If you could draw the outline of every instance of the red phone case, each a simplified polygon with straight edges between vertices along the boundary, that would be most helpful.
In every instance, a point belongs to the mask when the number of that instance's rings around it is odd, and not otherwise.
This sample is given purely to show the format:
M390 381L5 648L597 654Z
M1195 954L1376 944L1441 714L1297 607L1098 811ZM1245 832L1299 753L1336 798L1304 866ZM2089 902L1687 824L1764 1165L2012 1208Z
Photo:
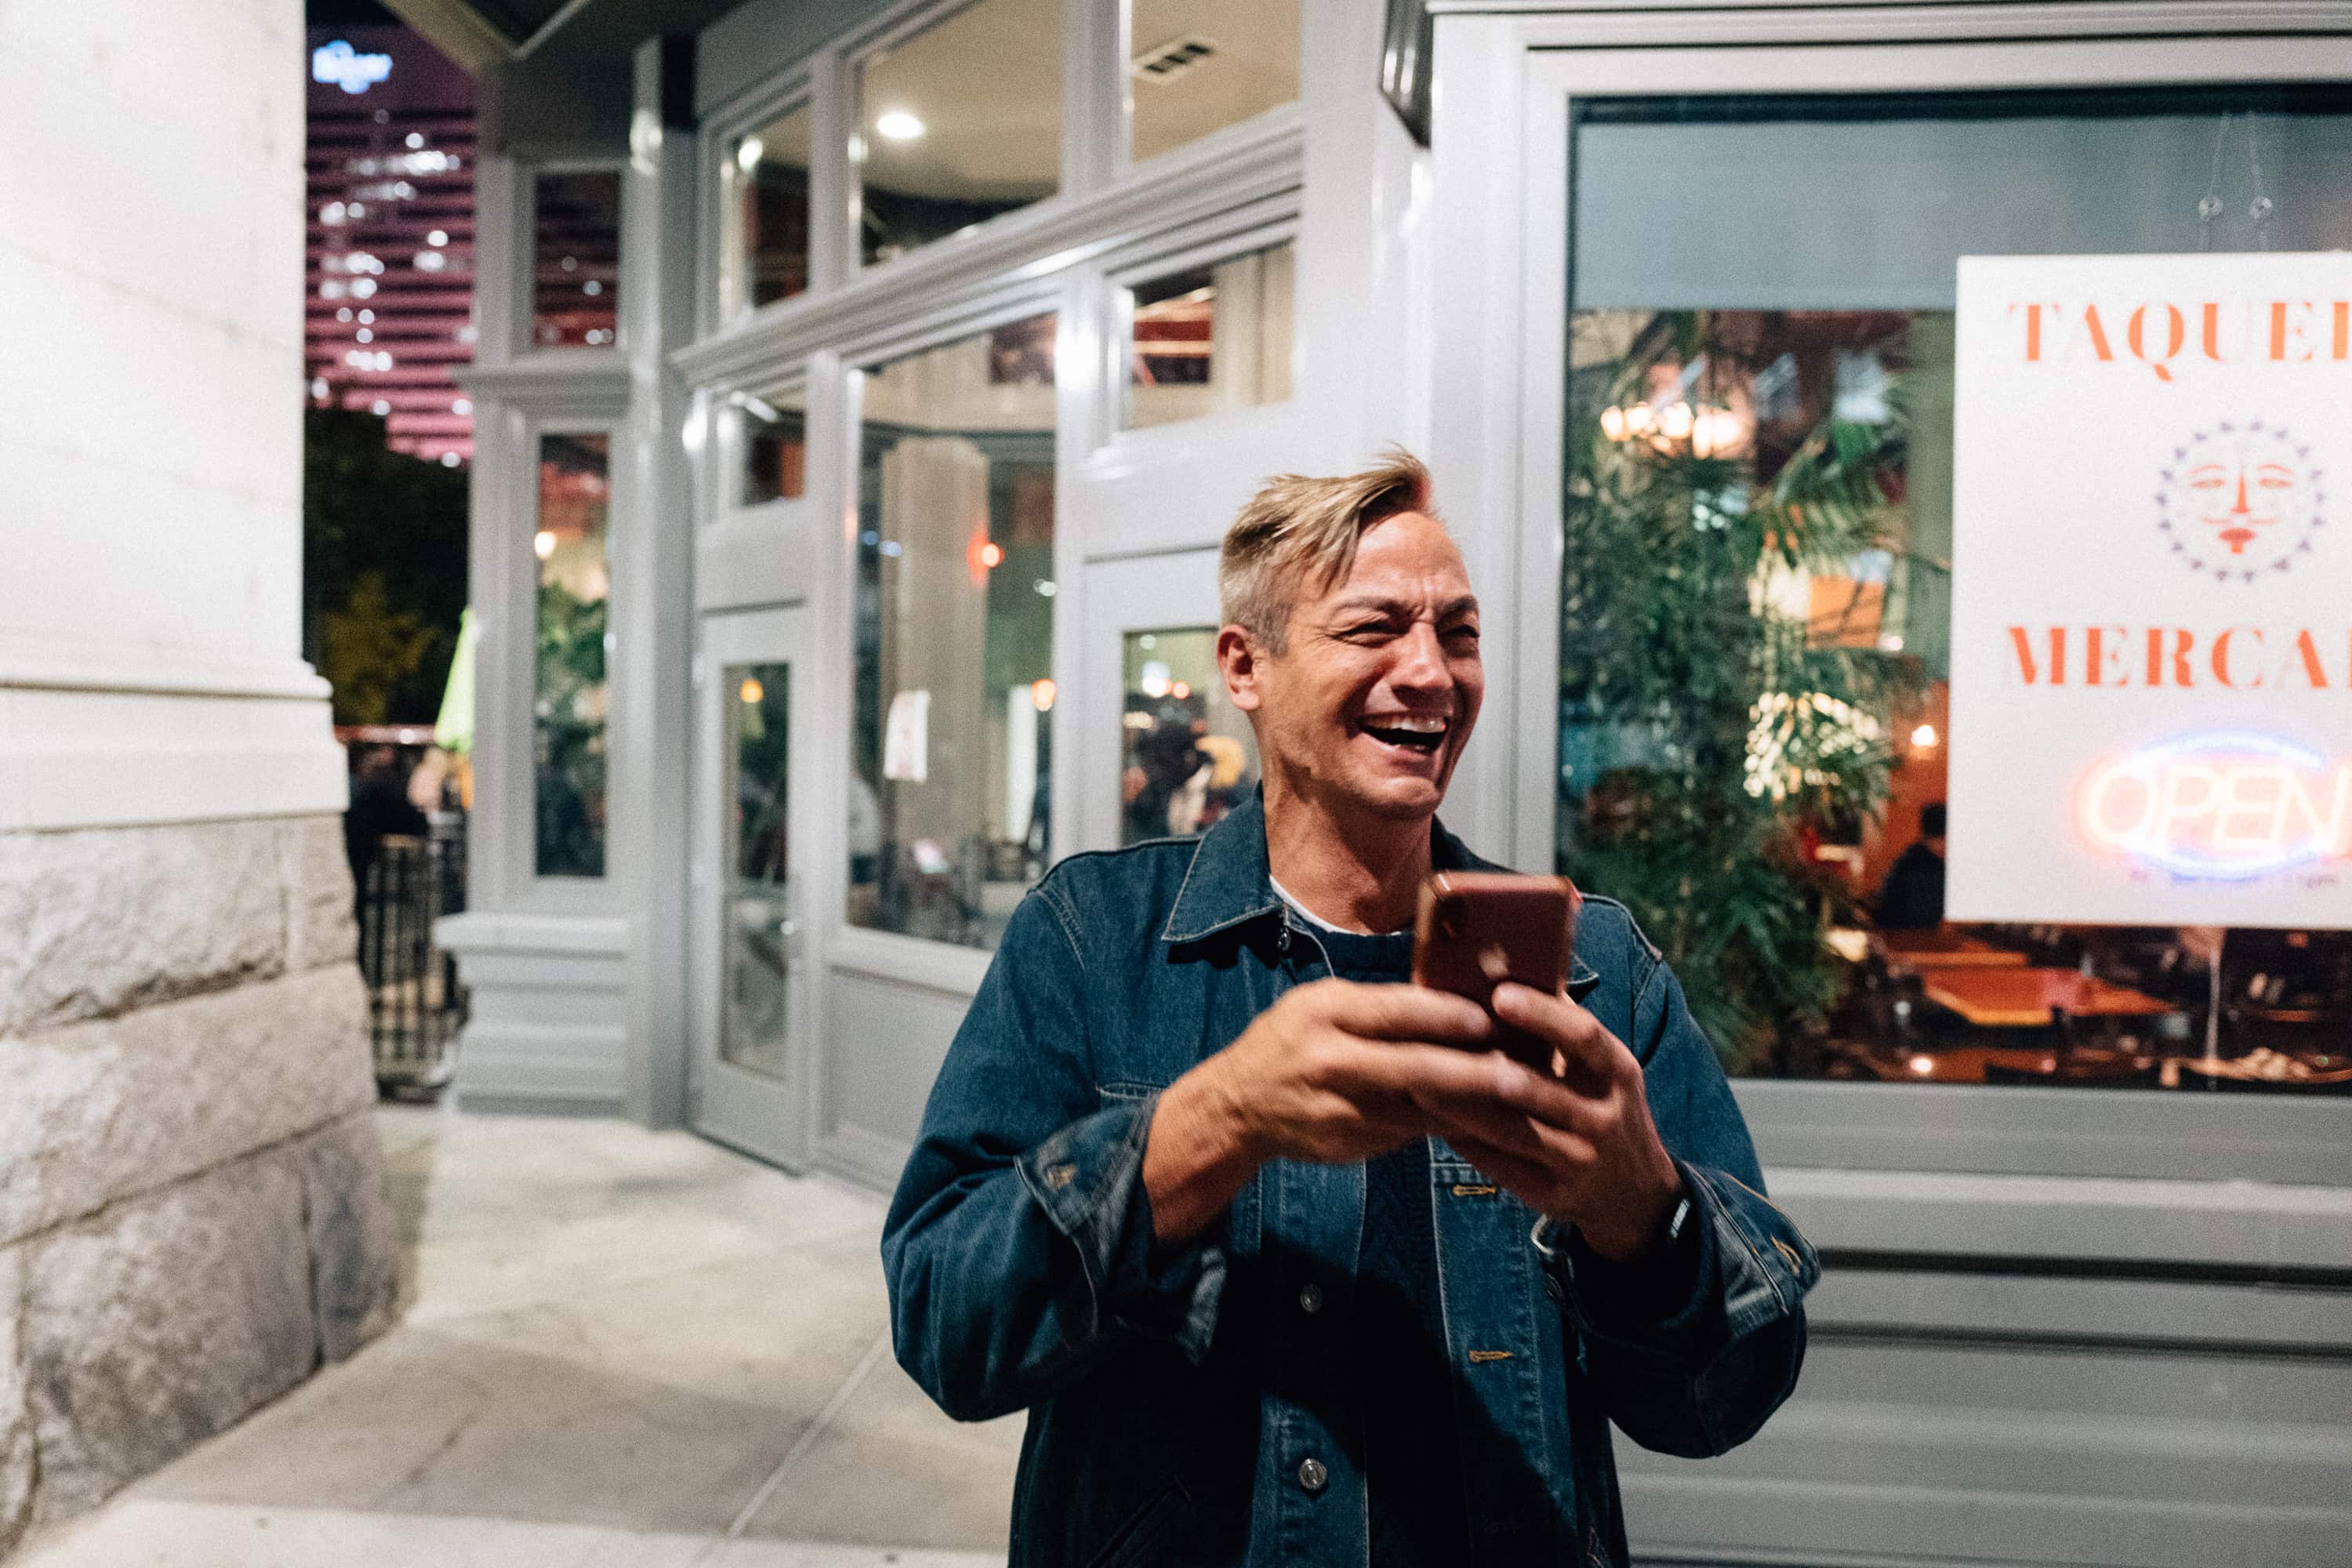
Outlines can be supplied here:
M1418 904L1412 977L1416 984L1457 994L1490 1008L1494 987L1507 980L1552 994L1559 990L1568 973L1580 896L1568 878L1441 871L1423 884ZM1507 1030L1500 1047L1514 1057L1548 1072L1552 1068L1551 1047L1521 1031Z

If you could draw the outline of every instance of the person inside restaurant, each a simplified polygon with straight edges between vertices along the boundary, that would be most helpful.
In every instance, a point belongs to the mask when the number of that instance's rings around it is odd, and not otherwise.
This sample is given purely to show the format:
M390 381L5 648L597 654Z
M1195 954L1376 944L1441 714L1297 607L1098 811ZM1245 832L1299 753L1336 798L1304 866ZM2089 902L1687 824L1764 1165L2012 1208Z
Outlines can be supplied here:
M1877 922L1881 930L1933 930L1942 925L1944 913L1946 807L1940 800L1926 805L1920 813L1920 837L1901 852L1882 884L1876 905Z

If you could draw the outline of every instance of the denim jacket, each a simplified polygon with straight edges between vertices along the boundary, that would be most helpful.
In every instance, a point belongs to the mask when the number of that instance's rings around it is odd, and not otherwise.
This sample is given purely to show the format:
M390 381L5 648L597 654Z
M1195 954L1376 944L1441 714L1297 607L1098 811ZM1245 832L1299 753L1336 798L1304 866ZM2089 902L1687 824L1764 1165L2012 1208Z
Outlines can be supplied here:
M1159 1091L1231 1040L1287 989L1327 973L1317 941L1271 890L1262 808L1253 801L1195 842L1166 841L1065 859L1018 908L938 1077L882 1238L898 1362L949 1415L970 1421L1028 1410L1013 1510L1011 1568L1093 1568L1161 1563L1363 1568L1368 1552L1360 1413L1381 1391L1357 1363L1345 1326L1365 1202L1364 1167L1276 1161L1262 1168L1212 1229L1184 1245L1155 1247L1141 1157ZM1464 1487L1479 1563L1622 1568L1627 1557L1608 1424L1647 1447L1692 1458L1719 1454L1750 1436L1793 1388L1805 1344L1801 1299L1819 1271L1810 1245L1766 1198L1749 1136L1711 1048L1687 1013L1678 983L1618 903L1586 900L1569 989L1643 1061L1655 1127L1681 1170L1702 1239L1696 1289L1665 1304L1601 1282L1624 1280L1435 1139L1430 1173L1445 1339L1454 1377L1456 1449L1428 1455L1428 1484ZM1439 868L1487 868L1439 826L1433 851Z

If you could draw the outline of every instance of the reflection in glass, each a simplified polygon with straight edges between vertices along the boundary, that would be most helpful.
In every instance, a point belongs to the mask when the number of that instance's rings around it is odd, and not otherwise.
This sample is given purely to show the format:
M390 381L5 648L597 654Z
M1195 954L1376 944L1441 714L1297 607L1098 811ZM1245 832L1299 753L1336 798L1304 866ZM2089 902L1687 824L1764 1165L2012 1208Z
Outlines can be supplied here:
M728 667L723 677L730 811L727 853L730 879L724 893L728 934L719 1054L725 1060L773 1078L786 1072L789 977L798 943L790 896L788 846L788 793L790 764L790 665L775 663Z
M738 393L731 400L735 406L741 467L737 505L751 506L779 499L798 498L805 493L806 460L806 430L804 394L798 388L766 398Z
M609 169L539 174L534 181L533 344L541 348L566 346L609 347L616 342L620 234L621 175Z
M1129 68L1131 156L1139 162L1297 99L1299 91L1300 9L1298 0L1133 0L1131 14L1132 57Z
M595 878L605 874L607 780L606 698L608 437L601 434L546 434L541 437L537 516L533 544L537 571L534 693L535 869L539 876Z
M1215 658L1216 628L1205 626L1129 633L1125 637L1123 657L1122 846L1168 837L1189 837L1204 832L1257 788L1255 740L1245 718L1230 701Z
M1290 396L1295 281L1295 247L1287 243L1147 280L1127 290L1129 362L1123 425L1131 428L1169 423L1219 411L1285 401Z
M1055 500L1053 347L1055 318L1046 314L868 369L864 379L860 456L852 795L848 818L848 920L856 924L978 947L992 947L1021 895L1042 871L1049 840Z
M1840 100L1810 120L1787 98L1752 121L1738 101L1616 102L1579 124L1563 552L1557 864L1581 884L1625 901L1676 966L1694 1010L1734 1072L1865 1080L2326 1092L2352 1087L2352 932L2037 925L1959 927L1943 919L1944 801L1948 720L1956 259L1960 254L2169 252L2200 248L2198 205L2213 174L2214 113L2151 114L2139 95L2040 94L1942 120L1935 100ZM2293 147L2297 191L2277 193L2306 243L2352 243L2336 194L2352 187L2352 114L2305 110L2256 91L2240 102L2274 169ZM2256 248L2236 165L2215 245ZM1822 236L1866 233L1885 244L1822 244Z
M1061 133L1061 0L979 0L920 33L866 59L856 70L860 125L851 150L860 185L860 253L866 264L880 263L987 219L1052 195L1059 189Z
M722 262L721 310L730 317L805 291L809 279L809 185L811 110L804 103L734 142L720 174L732 229Z

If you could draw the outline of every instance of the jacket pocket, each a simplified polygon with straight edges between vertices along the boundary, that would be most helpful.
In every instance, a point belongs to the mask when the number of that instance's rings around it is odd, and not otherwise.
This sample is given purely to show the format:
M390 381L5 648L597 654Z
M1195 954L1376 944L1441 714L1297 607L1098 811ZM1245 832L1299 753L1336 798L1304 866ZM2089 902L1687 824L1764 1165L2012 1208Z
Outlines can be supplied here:
M1085 1568L1136 1568L1173 1561L1176 1532L1189 1513L1191 1499L1179 1479L1171 1477L1151 1494L1087 1561Z

